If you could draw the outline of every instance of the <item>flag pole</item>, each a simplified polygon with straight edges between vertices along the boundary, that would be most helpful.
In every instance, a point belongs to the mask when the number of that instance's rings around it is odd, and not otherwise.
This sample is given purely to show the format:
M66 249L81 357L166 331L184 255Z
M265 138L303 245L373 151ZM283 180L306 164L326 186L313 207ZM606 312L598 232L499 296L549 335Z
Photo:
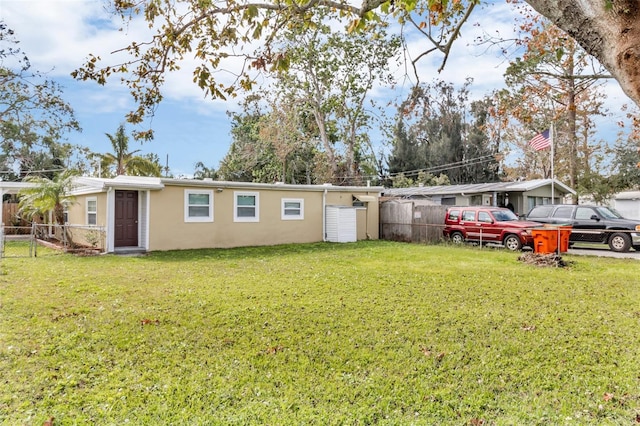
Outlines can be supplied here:
M550 152L551 158L551 181L552 179L551 186L551 204L555 204L554 183L555 179L554 170L554 130L553 121L550 126L550 142L551 148Z

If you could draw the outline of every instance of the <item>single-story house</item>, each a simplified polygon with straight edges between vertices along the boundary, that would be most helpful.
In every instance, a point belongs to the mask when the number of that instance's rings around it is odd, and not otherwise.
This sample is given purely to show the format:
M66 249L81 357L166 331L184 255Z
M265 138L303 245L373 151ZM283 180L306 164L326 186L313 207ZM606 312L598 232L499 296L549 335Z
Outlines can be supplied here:
M397 188L385 189L383 194L384 198L416 199L429 200L440 205L449 205L466 206L475 205L498 206L509 206L518 216L526 215L530 209L539 204L560 204L570 195L576 195L574 190L554 179L538 179L526 181L434 186L424 186L405 188Z
M611 202L611 206L621 214L625 218L640 220L640 191L626 191L615 194Z
M379 238L379 197L382 187L344 187L329 185L312 185L272 184L144 177L121 176L111 179L84 177L76 178L73 192L77 202L66 211L69 225L102 225L106 231L106 252L132 250L149 251L180 249L215 248L329 241L343 242Z

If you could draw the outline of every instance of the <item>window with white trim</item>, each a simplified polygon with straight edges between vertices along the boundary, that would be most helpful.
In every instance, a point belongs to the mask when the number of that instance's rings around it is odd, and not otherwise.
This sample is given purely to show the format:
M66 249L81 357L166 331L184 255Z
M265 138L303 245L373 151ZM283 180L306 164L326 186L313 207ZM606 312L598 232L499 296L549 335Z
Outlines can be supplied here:
M304 199L294 199L282 198L282 203L281 220L304 220Z
M259 193L255 192L242 192L236 191L234 194L234 222L259 222Z
M87 225L97 225L97 197L90 197L86 199L86 221Z
M213 222L214 219L213 214L213 190L187 190L184 191L185 196L184 207L184 222Z

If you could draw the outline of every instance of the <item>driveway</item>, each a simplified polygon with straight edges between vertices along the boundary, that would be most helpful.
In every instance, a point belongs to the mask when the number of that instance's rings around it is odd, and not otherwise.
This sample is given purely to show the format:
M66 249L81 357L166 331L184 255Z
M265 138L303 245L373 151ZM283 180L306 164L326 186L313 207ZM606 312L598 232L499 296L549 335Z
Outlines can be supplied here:
M616 252L607 249L601 248L582 247L578 247L574 246L574 248L570 248L567 253L571 255L577 255L596 256L601 257L624 258L628 258L633 259L640 260L640 252L632 250L632 251L624 253Z

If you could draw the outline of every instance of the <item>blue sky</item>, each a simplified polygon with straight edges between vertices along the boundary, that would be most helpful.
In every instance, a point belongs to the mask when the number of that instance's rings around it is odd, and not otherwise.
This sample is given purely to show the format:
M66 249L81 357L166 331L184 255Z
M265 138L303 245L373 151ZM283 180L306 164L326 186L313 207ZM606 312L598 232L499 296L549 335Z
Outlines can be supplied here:
M103 2L99 0L0 0L0 18L15 32L21 48L29 56L33 69L43 72L63 86L65 99L73 108L84 132L68 135L68 142L88 147L95 152L109 152L110 145L105 133L114 133L124 117L134 106L128 91L115 80L102 87L93 82L78 82L69 77L72 71L82 65L89 53L101 56L108 64L116 63L118 58L112 52L127 45L132 40L142 41L149 38L149 31L142 21L134 21L125 32L116 30L121 26L120 20L105 11ZM198 87L193 83L188 59L182 71L169 76L164 91L165 99L158 109L151 125L155 133L155 140L141 144L131 141L130 149L141 149L143 153L155 152L164 163L168 154L171 171L175 176L188 176L193 173L195 163L200 161L216 169L230 146L230 122L226 112L238 110L238 100L223 101L206 99ZM502 85L502 76L507 63L495 53L487 53L484 47L473 47L471 41L482 31L509 35L513 27L512 12L504 2L495 2L490 13L481 9L463 30L463 39L458 41L443 73L436 73L440 58L434 55L418 64L422 82L430 82L435 78L461 85L467 77L473 77L472 95L479 98ZM629 102L615 81L607 84L608 103L615 111L620 104ZM617 115L604 120L600 137L610 142L615 141L615 129L610 125L621 117ZM383 104L408 91L411 83L407 82L392 94L387 90L376 91L376 95ZM413 41L408 47L417 52L419 41Z

